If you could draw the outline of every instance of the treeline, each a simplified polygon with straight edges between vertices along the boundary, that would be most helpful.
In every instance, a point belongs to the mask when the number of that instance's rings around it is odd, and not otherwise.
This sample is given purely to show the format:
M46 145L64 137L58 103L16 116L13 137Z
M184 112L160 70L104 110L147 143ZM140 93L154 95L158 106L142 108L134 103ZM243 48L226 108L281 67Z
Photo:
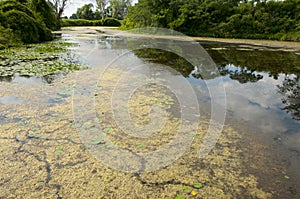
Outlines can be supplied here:
M271 1L263 0L190 0L140 0L135 6L130 7L123 23L123 28L128 29L146 27L150 26L168 28L173 29L191 36L205 36L214 37L237 38L267 39L288 40L300 40L300 0Z
M80 8L78 8L76 13L72 14L72 16L70 16L70 19L77 19L96 20L103 20L106 18L114 18L120 20L124 19L126 15L128 9L131 5L132 0L96 0L96 5L95 7L93 3L86 4Z
M51 7L49 3L44 0L2 0L0 3L0 48L3 48L16 45L16 44L29 43L35 43L39 42L52 40L52 35L51 30L55 30L60 28L60 24L58 19L55 13Z
M112 18L106 18L102 20L96 20L78 19L69 19L63 18L61 22L61 26L63 27L76 26L112 26L117 27L121 26L121 22L119 20Z

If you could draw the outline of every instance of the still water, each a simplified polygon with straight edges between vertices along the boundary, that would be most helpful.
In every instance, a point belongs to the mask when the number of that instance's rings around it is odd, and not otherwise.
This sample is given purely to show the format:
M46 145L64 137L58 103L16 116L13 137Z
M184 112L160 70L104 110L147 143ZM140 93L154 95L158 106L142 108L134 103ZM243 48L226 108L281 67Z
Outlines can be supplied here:
M0 108L2 113L0 117L1 131L1 155L3 162L1 169L8 171L1 175L2 197L20 198L23 194L33 197L68 198L84 197L113 198L174 198L183 196L187 198L299 198L300 176L299 167L300 157L300 52L296 50L245 44L235 44L205 41L197 41L196 45L201 45L211 58L218 70L209 70L201 65L194 65L178 54L153 47L148 39L144 42L141 38L87 31L75 34L68 30L61 39L79 44L71 50L81 57L81 61L90 68L62 77L58 75L49 81L42 78L13 77L1 84ZM172 92L157 93L157 89L164 89L152 84L144 90L135 89L131 97L137 96L137 100L129 102L134 105L131 114L142 124L148 122L149 105L155 103L164 108L173 117L164 124L169 128L149 140L126 140L122 134L118 134L117 129L111 122L108 105L113 105L118 108L125 101L119 96L120 103L110 104L110 97L109 93L114 85L119 85L120 92L130 90L136 79L150 76L163 82L169 80L176 84L186 81L194 90L204 124L198 127L206 129L206 122L213 113L212 102L216 103L217 108L221 113L224 106L226 112L224 131L211 153L202 160L187 153L171 165L149 173L125 173L111 169L116 165L101 164L83 147L77 133L85 130L77 125L72 114L76 113L76 103L85 106L88 100L76 101L77 94L85 97L86 89L95 81L99 81L90 103L95 103L103 127L119 145L132 151L143 152L152 150L168 141L168 136L173 136L177 122L176 118L180 116L180 102ZM185 48L179 49L172 39L161 39L162 43L173 47L179 52ZM192 155L201 145L198 141L201 133L195 136L195 144L191 145ZM101 145L104 140L94 140L94 145ZM120 70L129 71L124 79ZM187 92L188 87L182 87L181 94ZM102 73L103 82L98 80ZM226 105L222 100L226 95ZM190 100L187 94L185 101ZM217 95L225 91L225 95Z

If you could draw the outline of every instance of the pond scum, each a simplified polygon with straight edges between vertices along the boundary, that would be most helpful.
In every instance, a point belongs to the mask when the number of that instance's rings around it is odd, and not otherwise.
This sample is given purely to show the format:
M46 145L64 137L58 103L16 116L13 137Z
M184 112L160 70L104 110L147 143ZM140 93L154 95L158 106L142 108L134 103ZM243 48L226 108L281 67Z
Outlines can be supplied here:
M157 171L137 174L126 173L111 169L93 157L82 143L77 132L81 127L74 123L72 112L72 90L74 82L74 73L67 76L59 78L52 84L44 84L34 87L26 84L0 82L1 93L0 99L6 96L15 96L19 100L14 103L3 103L0 107L1 114L0 121L1 125L0 134L0 154L1 158L0 171L0 198L154 198L269 198L273 195L259 188L257 176L245 173L243 151L239 144L241 140L240 134L232 128L225 126L218 142L212 151L203 159L198 158L198 152L201 146L201 139L205 134L209 124L209 119L202 118L195 138L189 150L181 157L172 164ZM168 111L168 119L161 133L147 139L132 138L130 135L124 136L111 119L110 108L109 91L112 87L108 84L102 84L97 92L96 103L97 112L105 114L99 122L102 127L107 130L107 135L113 143L137 152L144 152L155 150L170 141L174 135L178 125L176 112ZM135 92L130 104L130 112L135 113L132 117L139 124L148 123L145 115L149 114L150 106L155 103L167 110L176 109L176 99L159 91L161 87L151 87L147 91L155 94L150 95L144 92ZM116 73L113 71L105 75L106 83L114 79ZM84 71L80 71L82 78L88 79L88 75L84 75ZM122 135L122 143L119 139L118 135Z

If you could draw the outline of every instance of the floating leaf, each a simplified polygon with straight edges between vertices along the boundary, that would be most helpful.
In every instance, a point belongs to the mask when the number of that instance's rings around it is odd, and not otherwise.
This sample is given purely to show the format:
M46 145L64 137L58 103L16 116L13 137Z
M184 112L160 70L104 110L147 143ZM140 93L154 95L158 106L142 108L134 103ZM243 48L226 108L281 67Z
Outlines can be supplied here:
M40 187L43 186L43 182L38 182L34 185L38 188Z
M290 177L286 175L284 177L285 179L289 179Z
M202 188L203 187L202 183L198 182L194 184L194 187L198 189Z
M42 137L42 134L35 134L34 136L35 138L39 138Z
M145 143L141 142L137 143L136 145L141 148L144 147L145 147Z
M56 153L54 154L58 156L64 154L63 147L64 146L57 146L54 153Z
M104 131L106 133L110 132L114 129L110 127L109 128L105 128Z
M93 139L95 140L91 140L91 144L94 145L105 144L106 142L102 139Z
M41 129L39 127L35 127L31 130L34 131L39 131Z
M176 199L184 199L184 196L180 194L177 194L175 198Z
M190 193L192 191L187 187L183 187L183 191L186 193Z

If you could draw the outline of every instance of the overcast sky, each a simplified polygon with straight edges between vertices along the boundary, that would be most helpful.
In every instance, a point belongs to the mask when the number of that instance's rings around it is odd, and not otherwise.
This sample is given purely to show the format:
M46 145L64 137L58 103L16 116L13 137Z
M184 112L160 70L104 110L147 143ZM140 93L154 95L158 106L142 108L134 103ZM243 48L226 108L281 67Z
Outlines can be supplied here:
M79 8L86 4L93 3L95 4L96 0L70 0L68 6L67 6L63 15L64 16L68 16L68 17L72 15L74 13L76 13L77 9L78 8ZM139 0L133 0L133 3L135 3Z

